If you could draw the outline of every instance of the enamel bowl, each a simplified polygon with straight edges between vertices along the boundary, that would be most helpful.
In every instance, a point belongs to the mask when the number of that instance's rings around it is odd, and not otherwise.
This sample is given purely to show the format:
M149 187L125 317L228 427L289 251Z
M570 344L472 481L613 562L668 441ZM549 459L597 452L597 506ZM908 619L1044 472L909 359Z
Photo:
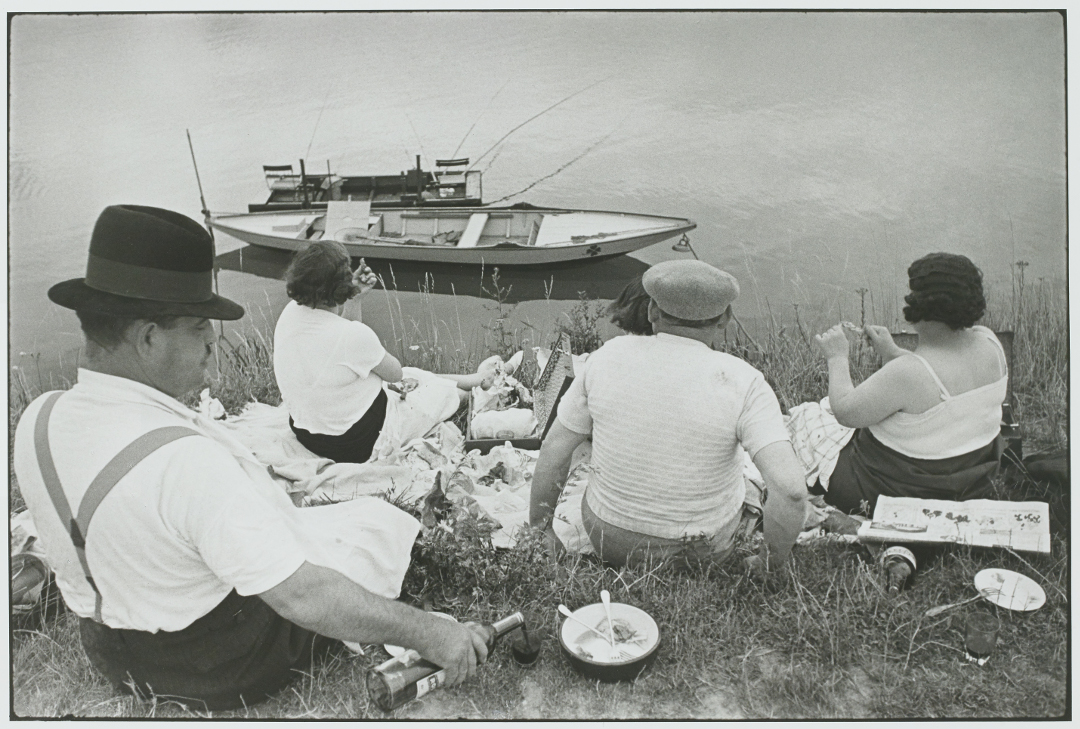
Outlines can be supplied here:
M607 682L633 680L655 660L661 639L659 627L650 615L639 608L624 603L611 603L612 618L616 625L616 637L632 636L632 641L617 641L614 653L609 642L569 617L563 621L558 634L562 651L574 668L585 676ZM607 633L607 617L602 603L595 603L578 609L572 613L576 619L603 632Z

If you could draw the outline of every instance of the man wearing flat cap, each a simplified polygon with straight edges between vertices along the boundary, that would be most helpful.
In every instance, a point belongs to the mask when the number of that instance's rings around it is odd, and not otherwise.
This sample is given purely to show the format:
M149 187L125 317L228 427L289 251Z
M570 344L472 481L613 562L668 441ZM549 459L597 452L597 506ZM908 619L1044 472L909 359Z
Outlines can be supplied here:
M447 669L449 682L464 680L487 655L483 636L469 627L449 623L388 598L396 596L416 531L416 520L386 504L386 518L404 535L397 547L395 575L370 590L312 556L322 554L298 527L298 510L253 455L225 430L176 399L204 385L216 338L210 321L242 318L243 307L212 292L213 242L201 225L178 213L143 206L111 206L100 215L91 237L86 277L57 284L48 291L51 301L76 311L86 339L86 357L71 390L43 394L26 409L15 434L14 465L20 491L29 508L67 606L80 617L81 640L90 662L118 688L191 702L209 710L237 708L263 700L295 678L332 639L407 646Z
M768 494L764 506L765 547L749 561L757 570L774 568L785 559L803 523L806 492L799 463L790 444L777 399L760 372L735 356L713 350L732 315L731 305L740 290L733 276L697 259L658 263L643 274L642 285L651 298L649 314L654 336L617 336L591 354L559 404L556 420L544 441L533 477L530 501L530 525L550 531L554 507L564 484L573 450L592 434L592 463L582 508L582 522L599 557L616 566L638 562L649 557L662 559L723 560L732 553L745 495L741 447L748 452L764 478Z

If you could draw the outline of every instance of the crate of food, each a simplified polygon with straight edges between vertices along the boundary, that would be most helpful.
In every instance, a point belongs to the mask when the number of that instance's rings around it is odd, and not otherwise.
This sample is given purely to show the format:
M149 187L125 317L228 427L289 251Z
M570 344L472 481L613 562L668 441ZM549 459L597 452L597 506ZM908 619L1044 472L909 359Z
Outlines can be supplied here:
M542 368L534 352L526 350L521 363L514 372L528 370L530 366L541 370L531 390L505 370L500 371L491 387L486 390L474 390L470 395L465 447L466 452L478 449L484 455L495 446L509 442L514 447L529 450L538 450L553 420L558 402L573 379L573 367L568 336L564 333L558 338Z

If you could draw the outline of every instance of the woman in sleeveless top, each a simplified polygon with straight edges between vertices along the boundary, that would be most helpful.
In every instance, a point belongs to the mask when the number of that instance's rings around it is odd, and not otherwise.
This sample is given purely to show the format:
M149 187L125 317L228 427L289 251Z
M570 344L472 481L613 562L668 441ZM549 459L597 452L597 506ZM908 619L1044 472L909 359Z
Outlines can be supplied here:
M846 512L872 514L878 495L957 500L988 497L1002 451L1000 432L1001 406L1005 398L1008 373L1003 347L990 329L974 325L985 311L981 271L965 256L934 252L914 262L908 269L910 292L905 298L904 316L918 334L918 344L913 353L897 347L885 327L867 326L865 335L886 364L857 387L852 384L849 368L849 343L844 327L837 325L816 338L828 361L830 408L841 425L857 429L841 452L830 478L824 501Z

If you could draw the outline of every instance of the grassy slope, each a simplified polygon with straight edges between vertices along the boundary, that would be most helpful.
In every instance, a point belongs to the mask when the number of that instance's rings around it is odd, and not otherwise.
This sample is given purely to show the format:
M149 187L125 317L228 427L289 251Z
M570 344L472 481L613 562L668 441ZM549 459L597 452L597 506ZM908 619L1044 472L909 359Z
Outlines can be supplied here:
M674 574L644 569L616 571L571 555L554 564L531 543L496 553L470 524L459 524L453 536L436 529L418 543L404 593L465 618L490 620L520 608L547 640L539 664L525 670L513 664L503 647L468 686L437 692L394 713L398 718L834 718L1054 717L1066 712L1068 604L1066 525L1056 521L1053 553L1046 557L957 548L920 570L913 586L894 601L884 598L879 574L859 547L829 541L799 546L781 583L763 587L748 581L738 569ZM47 616L17 617L13 623L13 710L19 716L186 717L192 712L173 703L141 703L115 695L89 665L78 646L77 621L61 607ZM602 685L577 677L557 652L555 604L575 606L593 602L605 586L617 601L631 602L652 613L665 632L657 663L634 684ZM1036 289L1012 321L990 323L1017 329L1015 386L1027 452L1065 447L1067 343L1064 308ZM925 609L970 597L973 574L988 566L1011 568L1036 578L1047 591L1047 605L1030 614L997 610L1002 626L998 648L988 666L975 667L962 660L963 619L975 606L969 604L928 620ZM362 678L381 653L376 647L361 658L342 653L323 662L288 691L248 711L214 715L224 717L382 717L367 701ZM765 372L785 407L825 394L824 368L800 331L771 331L754 345L734 335L730 345ZM267 341L257 337L223 347L222 376L213 391L232 412L251 399L277 402ZM412 365L454 364L465 371L481 357L448 338L437 349L419 324L401 321L401 341L420 345ZM597 308L584 301L566 323L576 341L588 341ZM1046 495L1045 487L1002 479L999 493L1007 499ZM496 351L514 346L513 337L494 316L486 348ZM11 422L16 422L31 388L13 391ZM19 504L16 486L10 502Z

